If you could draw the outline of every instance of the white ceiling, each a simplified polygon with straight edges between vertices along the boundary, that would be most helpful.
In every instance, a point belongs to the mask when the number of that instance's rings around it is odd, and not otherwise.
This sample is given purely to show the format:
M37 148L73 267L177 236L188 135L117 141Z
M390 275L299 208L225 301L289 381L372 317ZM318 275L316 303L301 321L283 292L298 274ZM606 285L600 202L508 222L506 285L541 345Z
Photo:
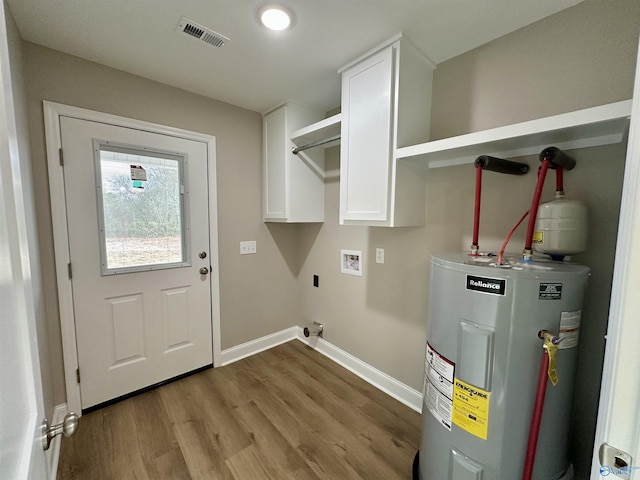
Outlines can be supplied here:
M437 64L578 3L583 0L286 0L282 2L295 12L296 21L293 29L287 32L271 32L258 25L255 12L259 6L279 1L245 0L7 0L23 39L115 68L252 110L262 112L286 100L293 100L325 111L340 105L340 80L336 69L399 32L404 32ZM231 39L220 50L175 31L183 15Z

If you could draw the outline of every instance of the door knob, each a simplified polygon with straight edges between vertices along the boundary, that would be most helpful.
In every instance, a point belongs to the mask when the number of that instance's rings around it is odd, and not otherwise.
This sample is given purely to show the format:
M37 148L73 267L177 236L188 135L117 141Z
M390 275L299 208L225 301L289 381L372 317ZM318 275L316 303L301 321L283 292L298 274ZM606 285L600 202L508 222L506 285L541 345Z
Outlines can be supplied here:
M49 425L48 419L44 419L41 428L43 450L48 450L53 438L62 433L66 438L72 435L76 432L79 422L79 416L73 412L69 412L65 416L62 423L55 425Z
M199 271L200 274L205 275L209 273L209 269L208 271L207 267L201 267Z

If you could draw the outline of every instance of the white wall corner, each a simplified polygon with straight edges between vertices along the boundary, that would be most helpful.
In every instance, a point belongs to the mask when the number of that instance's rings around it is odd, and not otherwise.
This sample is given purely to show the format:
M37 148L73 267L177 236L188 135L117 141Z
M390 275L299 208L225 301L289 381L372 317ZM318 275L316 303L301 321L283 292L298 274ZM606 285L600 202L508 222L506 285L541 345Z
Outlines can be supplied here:
M222 361L220 365L224 366L242 359L256 354L269 349L290 341L297 338L297 329L300 327L292 327L265 336L221 351L221 357Z
M304 338L302 327L294 327L297 331L297 339L308 345L312 348L345 368L420 414L422 410L423 397L422 393L414 389L370 365L347 352L321 338L316 337Z

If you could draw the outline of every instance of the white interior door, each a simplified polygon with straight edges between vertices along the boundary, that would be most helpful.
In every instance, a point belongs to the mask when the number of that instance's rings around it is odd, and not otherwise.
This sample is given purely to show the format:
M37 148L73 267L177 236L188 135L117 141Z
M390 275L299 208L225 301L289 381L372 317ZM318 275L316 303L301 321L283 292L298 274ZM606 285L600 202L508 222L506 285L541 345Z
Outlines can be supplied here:
M199 368L212 364L211 302L207 162L207 143L140 130L62 116L59 120L64 161L64 176L73 298L82 408L86 409Z
M24 279L21 262L21 248L26 248L16 234L19 230L15 213L14 193L11 183L11 177L7 178L9 159L8 150L2 148L0 176L0 323L2 330L0 337L0 388L2 400L0 404L0 478L13 479L48 479L44 452L38 437L38 428L45 416L44 412L34 317L29 313L28 278ZM6 135L2 135L4 141L0 141L5 147Z
M2 330L0 337L0 389L2 397L0 414L0 478L15 479L48 479L45 457L39 438L39 425L45 417L42 398L40 373L34 321L34 317L28 314L28 290L21 271L21 257L16 237L11 232L17 232L16 218L11 209L12 205L5 200L13 194L11 190L7 189L6 168L1 168L0 173L0 303L0 323ZM8 163L7 157L0 155L1 163Z
M26 479L45 480L49 478L46 459L42 446L39 426L45 417L44 410L32 291L24 205L21 197L23 186L21 182L20 163L17 146L17 132L13 107L4 7L0 4L0 434L0 478L21 480Z

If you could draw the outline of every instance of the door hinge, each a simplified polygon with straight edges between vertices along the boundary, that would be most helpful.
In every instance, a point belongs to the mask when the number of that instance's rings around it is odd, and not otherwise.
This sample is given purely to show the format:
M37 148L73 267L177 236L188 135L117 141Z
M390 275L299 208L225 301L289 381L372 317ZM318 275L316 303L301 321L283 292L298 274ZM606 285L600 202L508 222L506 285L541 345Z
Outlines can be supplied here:
M61 166L64 166L64 162L63 149L61 148L59 148L59 162Z
M70 262L68 264L68 275L69 279L72 279L72 266Z
M78 369L77 367L76 371L76 375L77 383L80 384L81 380L79 367Z

